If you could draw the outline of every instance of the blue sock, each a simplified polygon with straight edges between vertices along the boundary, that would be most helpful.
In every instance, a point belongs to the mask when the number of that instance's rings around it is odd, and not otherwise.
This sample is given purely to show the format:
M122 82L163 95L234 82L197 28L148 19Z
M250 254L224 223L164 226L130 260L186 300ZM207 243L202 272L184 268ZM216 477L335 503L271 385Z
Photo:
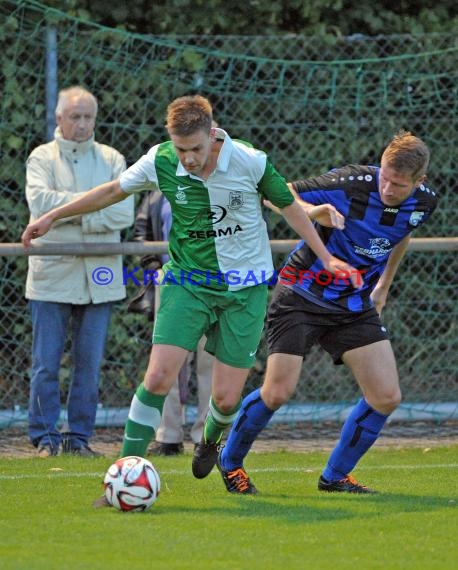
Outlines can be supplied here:
M368 405L366 401L362 398L353 409L342 427L340 439L330 456L326 467L322 474L323 478L329 481L334 481L339 480L347 476L352 470L360 459L368 450L377 439L388 417L378 412Z
M257 389L244 398L236 419L232 427L220 457L221 464L225 470L231 471L243 466L243 462L257 436L268 423L274 412L266 406L261 398L260 391L261 390Z

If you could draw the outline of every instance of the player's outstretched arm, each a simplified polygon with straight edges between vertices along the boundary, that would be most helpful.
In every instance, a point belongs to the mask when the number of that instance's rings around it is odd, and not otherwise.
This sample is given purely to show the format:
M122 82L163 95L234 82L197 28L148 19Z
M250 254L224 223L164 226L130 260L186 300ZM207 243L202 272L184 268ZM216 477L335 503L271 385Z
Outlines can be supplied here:
M320 225L341 230L345 228L345 217L331 204L314 205L300 200L298 200L299 205L303 208L305 212L311 220L318 222ZM275 206L268 200L263 200L264 206L281 215L281 209Z
M317 222L322 226L343 230L345 227L345 218L332 204L326 203L327 204L314 205L302 202L306 208L306 212L310 219Z
M39 237L47 233L54 222L59 219L88 213L99 210L106 207L121 201L130 195L121 190L121 187L118 179L98 186L94 188L75 200L48 212L27 226L20 239L25 247L31 246L31 240Z
M408 248L411 236L410 234L405 237L395 246L391 252L384 270L371 294L371 298L378 313L380 315L386 303L389 290L402 260Z
M303 200L296 191L291 183L288 183L288 188L298 203L306 213L310 219L317 222L324 227L329 227L337 229L344 229L345 225L345 218L333 205L328 203L324 204L316 205L311 204Z
M347 263L331 255L326 248L313 225L308 216L296 200L290 205L282 209L281 212L290 226L306 241L308 245L321 260L325 268L334 275L338 272L346 272L344 274L349 277L354 287L359 289L364 284L360 272Z

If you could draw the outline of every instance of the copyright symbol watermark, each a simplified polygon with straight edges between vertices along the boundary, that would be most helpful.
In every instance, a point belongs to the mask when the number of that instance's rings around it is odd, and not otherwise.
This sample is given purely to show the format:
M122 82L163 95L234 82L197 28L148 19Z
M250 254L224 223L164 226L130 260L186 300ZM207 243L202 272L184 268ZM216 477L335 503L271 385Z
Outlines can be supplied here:
M113 271L109 268L101 266L95 269L92 273L92 279L95 284L100 285L106 285L112 282L114 277Z

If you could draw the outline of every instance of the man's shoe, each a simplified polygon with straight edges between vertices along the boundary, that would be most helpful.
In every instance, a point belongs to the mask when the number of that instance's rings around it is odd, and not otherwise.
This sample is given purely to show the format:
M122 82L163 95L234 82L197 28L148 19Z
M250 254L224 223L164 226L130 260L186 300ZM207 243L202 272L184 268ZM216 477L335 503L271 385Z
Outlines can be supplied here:
M180 455L184 453L184 448L183 443L169 443L155 442L148 451L148 454L156 456L175 456Z
M220 462L220 453L217 459L217 466L227 490L231 493L244 494L257 494L257 489L251 481L243 467L230 471L223 468Z
M195 478L201 479L206 477L212 470L217 461L218 454L222 446L214 442L205 443L203 438L195 447L192 463L192 472Z
M112 506L108 501L105 495L93 501L92 506L95 508L111 507Z
M104 454L100 452L94 450L87 445L82 447L74 450L73 449L73 454L78 456L85 457L93 458L104 457Z
M348 475L348 476L340 480L336 481L328 481L321 476L318 482L318 490L322 491L331 492L344 492L362 494L374 494L378 492L357 482L352 476Z
M103 454L92 449L87 445L76 448L66 448L63 451L64 454L74 455L82 457L91 458L103 457Z
M57 456L59 449L54 446L50 444L46 444L42 445L39 445L37 453L40 458L48 458L52 456Z

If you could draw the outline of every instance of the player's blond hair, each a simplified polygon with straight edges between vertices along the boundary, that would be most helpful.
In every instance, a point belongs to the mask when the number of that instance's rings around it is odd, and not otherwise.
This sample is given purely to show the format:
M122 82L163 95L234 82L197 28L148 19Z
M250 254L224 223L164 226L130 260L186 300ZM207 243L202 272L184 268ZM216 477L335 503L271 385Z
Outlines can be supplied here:
M59 91L57 105L55 111L55 116L61 116L66 105L68 101L71 97L77 97L86 98L90 99L93 103L95 108L95 112L97 115L98 105L97 98L89 91L82 87L77 85L66 88Z
M166 127L169 133L178 136L187 136L202 130L209 134L212 127L212 108L210 102L206 98L199 95L193 95L191 96L184 96L176 99L170 103L167 109L166 122Z
M413 135L410 131L400 130L392 139L382 154L382 160L389 166L398 172L407 174L415 180L426 174L430 158L430 152L426 144L419 138Z

